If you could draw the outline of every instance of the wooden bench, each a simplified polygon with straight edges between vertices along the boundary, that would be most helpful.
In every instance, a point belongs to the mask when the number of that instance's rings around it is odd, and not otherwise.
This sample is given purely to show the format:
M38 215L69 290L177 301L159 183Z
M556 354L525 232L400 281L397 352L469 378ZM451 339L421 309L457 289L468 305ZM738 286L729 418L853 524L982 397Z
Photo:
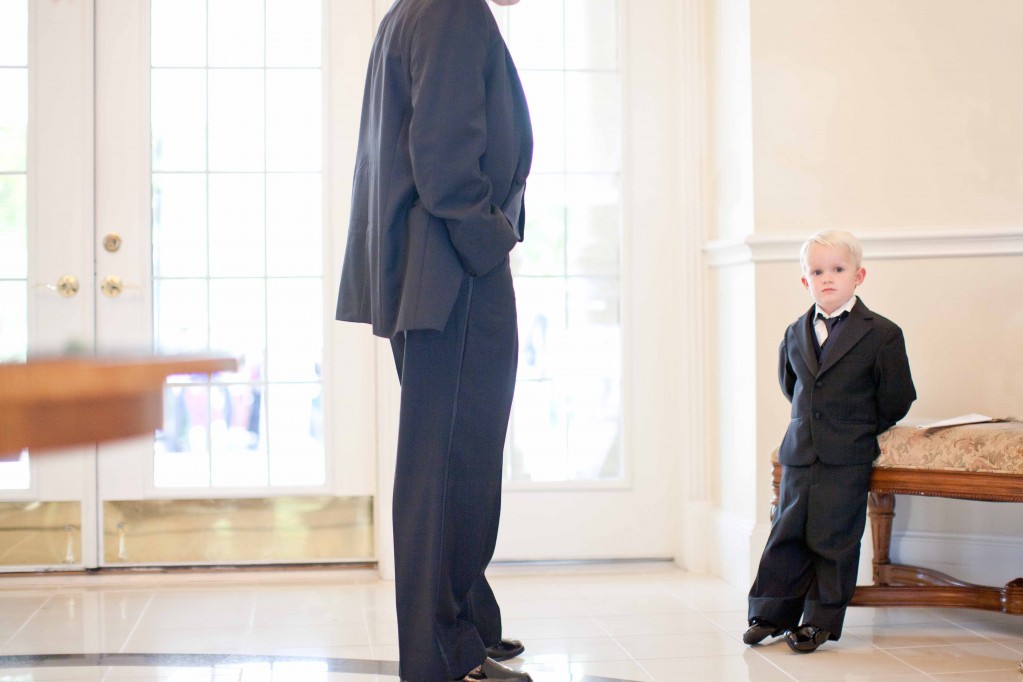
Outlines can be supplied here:
M896 426L880 436L881 454L875 464L868 501L868 511L873 537L873 585L857 587L852 604L863 606L925 606L974 608L1023 615L1023 578L1016 578L1002 587L975 585L931 569L890 562L890 548L896 494L917 495L997 502L1023 502L1023 422L1007 421L922 430L912 426ZM777 504L782 465L774 461L772 519Z

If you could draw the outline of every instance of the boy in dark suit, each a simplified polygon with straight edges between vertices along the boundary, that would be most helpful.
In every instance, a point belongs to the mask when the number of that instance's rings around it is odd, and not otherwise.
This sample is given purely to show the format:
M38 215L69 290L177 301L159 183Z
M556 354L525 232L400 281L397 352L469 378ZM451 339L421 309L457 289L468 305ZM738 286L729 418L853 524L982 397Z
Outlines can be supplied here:
M811 236L801 248L802 283L816 303L787 329L780 348L779 379L783 391L792 404L791 419L777 456L783 468L778 506L756 578L749 593L749 627L742 640L749 646L784 633L789 647L798 652L813 652L825 641L840 638L845 611L855 588L873 461L879 453L877 436L905 416L916 397L902 331L895 323L869 310L854 293L866 276L859 241L846 231L822 231Z

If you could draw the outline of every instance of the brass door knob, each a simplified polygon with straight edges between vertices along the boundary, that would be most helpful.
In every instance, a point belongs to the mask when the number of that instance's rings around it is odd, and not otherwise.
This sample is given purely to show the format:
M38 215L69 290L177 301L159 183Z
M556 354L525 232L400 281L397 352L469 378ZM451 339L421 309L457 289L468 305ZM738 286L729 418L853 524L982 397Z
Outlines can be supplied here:
M116 297L120 295L124 289L124 284L118 276L111 275L106 277L103 281L100 288L105 295L109 297Z
M69 298L75 296L79 290L79 284L77 278L71 275L66 275L59 278L56 286L50 285L46 287L57 291L62 297Z

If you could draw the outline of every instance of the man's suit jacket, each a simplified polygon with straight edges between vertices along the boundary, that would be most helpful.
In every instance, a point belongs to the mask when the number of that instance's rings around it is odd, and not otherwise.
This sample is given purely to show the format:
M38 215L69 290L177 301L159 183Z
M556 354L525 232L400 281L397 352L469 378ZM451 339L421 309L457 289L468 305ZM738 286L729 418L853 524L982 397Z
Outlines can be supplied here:
M351 215L336 315L338 320L371 323L375 334L386 338L413 329L444 329L464 277L484 275L506 262L509 252L524 234L523 193L532 158L532 132L525 97L514 65L486 0L396 0L379 27L368 66L353 186Z
M901 329L891 321L872 312L858 299L835 337L827 342L819 363L815 353L813 333L814 306L789 327L780 348L779 379L783 391L792 404L791 420L777 454L782 465L808 465L817 460L830 464L869 464L879 453L877 436L906 415L916 395Z

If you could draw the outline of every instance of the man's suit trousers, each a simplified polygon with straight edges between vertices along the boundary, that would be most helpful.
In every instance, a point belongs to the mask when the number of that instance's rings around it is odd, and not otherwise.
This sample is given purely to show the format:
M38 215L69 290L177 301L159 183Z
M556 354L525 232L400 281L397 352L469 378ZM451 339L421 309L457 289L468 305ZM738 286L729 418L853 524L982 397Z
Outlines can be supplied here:
M809 623L830 631L832 640L840 637L846 609L854 593L859 561L861 540L864 530L872 464L837 466L818 461L808 466L784 466L776 515L760 563L756 579L749 593L749 617L759 616L784 629L796 628L801 623Z
M410 682L438 682L462 677L486 658L485 646L500 641L500 610L484 575L496 544L500 512L503 452L516 376L518 340L514 291L508 261L484 276L464 279L450 319L443 331L417 330L400 333L391 340L401 385L401 403L393 504L393 522L400 667L401 679Z

